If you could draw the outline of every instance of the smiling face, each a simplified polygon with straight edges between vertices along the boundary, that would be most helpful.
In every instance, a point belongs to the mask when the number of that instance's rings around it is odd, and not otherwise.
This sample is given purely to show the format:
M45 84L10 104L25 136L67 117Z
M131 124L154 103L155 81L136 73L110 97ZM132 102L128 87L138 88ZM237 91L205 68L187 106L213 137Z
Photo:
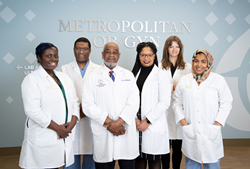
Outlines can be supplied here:
M53 74L53 70L57 67L59 60L58 54L58 50L54 47L51 47L47 49L43 52L41 57L37 56L39 62L42 67L46 70L48 74Z
M202 53L198 53L200 54L197 54L193 61L193 70L195 74L200 75L204 73L207 68L208 62L206 56Z
M89 46L87 42L77 42L74 48L74 53L77 63L84 63L88 62L90 53L91 53L91 48L90 50Z
M139 55L139 59L142 65L142 66L147 67L148 67L154 64L155 55L150 47L144 47L141 51Z
M178 57L178 56L180 52L180 48L177 42L175 41L173 41L171 45L170 47L169 45L168 52L170 57Z
M109 43L107 44L106 44L102 53L102 59L103 59L105 64L109 69L113 69L116 66L120 56L119 49L118 45L114 43Z

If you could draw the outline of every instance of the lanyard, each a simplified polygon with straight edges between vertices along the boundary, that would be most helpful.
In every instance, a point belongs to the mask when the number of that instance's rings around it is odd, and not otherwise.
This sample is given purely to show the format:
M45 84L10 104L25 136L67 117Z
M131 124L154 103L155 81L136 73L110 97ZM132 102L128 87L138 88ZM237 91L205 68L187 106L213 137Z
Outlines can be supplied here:
M61 87L60 86L64 99L66 108L66 112L65 125L67 123L68 119L68 109L66 97L65 91L63 86L61 82L57 76L56 77L55 73L53 73L53 76L57 78L58 82L59 82Z

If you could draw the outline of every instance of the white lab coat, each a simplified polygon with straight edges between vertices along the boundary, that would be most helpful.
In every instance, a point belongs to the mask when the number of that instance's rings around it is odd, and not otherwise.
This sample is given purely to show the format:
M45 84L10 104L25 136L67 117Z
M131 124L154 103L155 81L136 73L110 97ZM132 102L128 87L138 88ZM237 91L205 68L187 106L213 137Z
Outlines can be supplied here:
M93 154L93 137L90 126L90 119L87 117L79 119L81 120L76 124L75 129L75 137L73 145L74 145L74 154ZM68 75L74 83L74 84L76 91L77 96L81 104L82 96L82 86L84 82L84 81L89 74L100 67L99 65L95 64L89 60L89 64L85 73L84 77L82 78L79 68L79 67L76 61L74 61L61 67L60 70Z
M24 109L27 119L25 125L24 139L20 156L19 165L22 168L57 168L64 165L65 160L66 158L66 166L71 165L74 161L73 147L74 129L72 131L66 139L58 139L58 135L54 130L47 128L52 120L56 123L60 125L65 123L66 111L65 101L61 89L49 74L40 66L39 68L25 77L21 86ZM62 83L65 90L66 97L68 108L68 122L70 122L73 114L79 118L79 106L73 83L69 77L64 73L55 71L55 73Z
M119 159L135 159L139 154L139 134L136 128L135 120L136 114L139 108L139 91L136 84L133 74L129 71L121 67L117 66L113 69L115 76L115 83L109 76L109 69L103 64L98 70L93 72L90 76L87 77L83 86L83 93L82 104L83 110L87 116L91 118L91 128L93 133L94 149L94 161L103 163L108 162ZM103 125L105 121L107 116L113 120L117 120L120 116L125 122L124 125L126 129L125 135L115 136L106 129Z
M174 99L173 100L173 95L174 91L172 90L171 104L167 110L167 117L169 133L169 139L182 139L182 126L178 123L177 125L175 122L175 116L172 107ZM191 65L188 63L185 64L185 69L181 70L182 69L176 69L176 70L173 77L172 76L170 67L168 70L164 69L163 70L167 72L168 76L170 77L170 81L171 85L175 84L179 82L180 78L190 73L191 73Z
M161 154L165 154L169 153L169 141L168 126L166 116L166 111L170 104L171 96L171 88L170 81L169 77L166 72L160 69L155 65L154 66L144 83L141 94L141 119L143 120L147 118L151 123L147 129L142 133L142 152L144 153L157 155ZM140 73L140 70L135 78L137 79Z
M224 126L226 120L232 107L232 96L227 84L224 78L220 75L211 72L207 79L200 84L199 86L191 73L181 78L176 88L174 95L174 102L173 107L175 114L176 123L179 123L180 120L184 118L189 125L183 127L183 137L182 152L189 158L200 163L213 163L217 161L224 156L221 128L220 126L213 125L216 121Z

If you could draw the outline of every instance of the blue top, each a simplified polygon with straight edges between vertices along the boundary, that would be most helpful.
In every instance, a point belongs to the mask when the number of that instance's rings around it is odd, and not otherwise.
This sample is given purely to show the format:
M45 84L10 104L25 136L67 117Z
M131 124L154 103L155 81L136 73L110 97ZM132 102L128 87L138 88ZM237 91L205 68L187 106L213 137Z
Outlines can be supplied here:
M79 67L82 78L84 77L86 71L89 64L89 61L88 61L85 66L84 69L82 69L78 66Z

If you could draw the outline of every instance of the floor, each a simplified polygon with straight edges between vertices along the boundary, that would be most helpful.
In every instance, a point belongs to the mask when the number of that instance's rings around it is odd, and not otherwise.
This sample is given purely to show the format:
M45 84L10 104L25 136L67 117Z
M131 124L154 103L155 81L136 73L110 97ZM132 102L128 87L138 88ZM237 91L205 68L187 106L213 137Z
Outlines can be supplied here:
M221 161L221 169L249 169L250 167L250 146L234 146L230 147L225 147L225 156ZM20 156L0 156L0 169L19 169L18 163L19 157ZM181 169L185 169L185 163L184 158L183 158L181 166ZM115 169L119 169L119 165L118 167L117 163Z

